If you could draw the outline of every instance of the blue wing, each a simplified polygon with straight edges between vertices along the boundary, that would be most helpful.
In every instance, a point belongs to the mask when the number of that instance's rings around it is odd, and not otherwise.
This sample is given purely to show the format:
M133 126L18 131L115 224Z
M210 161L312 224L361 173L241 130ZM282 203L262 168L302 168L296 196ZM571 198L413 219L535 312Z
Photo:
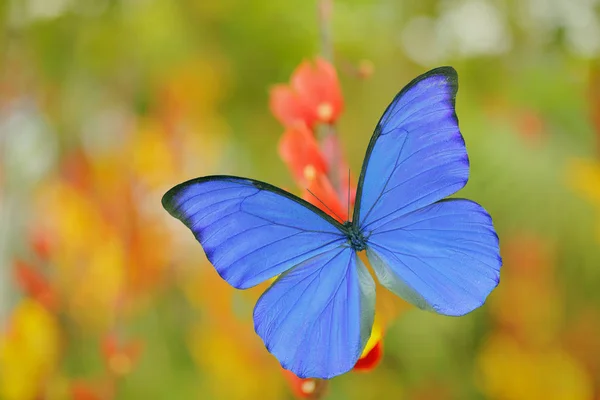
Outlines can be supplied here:
M499 283L499 273L502 261L499 255L499 243L489 215L482 207L472 201L459 199L441 201L390 221L383 227L370 235L367 255L379 281L386 287L401 297L421 308L442 314L456 316L465 314L482 305L488 295Z
M307 377L327 379L348 371L354 367L370 335L374 316L375 288L373 280L366 268L350 247L340 246L303 262L279 277L257 302L254 312L255 330L265 343L269 351L277 357L283 367L303 378Z
M163 206L173 216L179 219L191 230L202 245L207 256L222 278L235 287L243 289L251 287L282 273L301 262L340 246L346 239L338 227L339 223L310 204L282 190L262 182L229 176L212 176L184 182L168 191L163 198Z
M468 180L469 165L465 144L460 132L454 106L458 85L456 72L451 67L443 67L431 71L417 78L399 93L383 115L370 142L360 179L354 215L355 223L367 239L367 255L381 283L393 292L419 307L448 315L462 315L480 306L491 291L498 284L501 262L498 246L498 239L489 216L479 205L465 200L440 201L463 187Z
M464 186L468 180L469 164L464 141L459 130L454 105L458 85L456 72L451 67L441 67L417 78L398 94L385 112L377 126L368 148L360 178L354 213L354 223L366 232L375 230L394 217L411 212L453 194Z

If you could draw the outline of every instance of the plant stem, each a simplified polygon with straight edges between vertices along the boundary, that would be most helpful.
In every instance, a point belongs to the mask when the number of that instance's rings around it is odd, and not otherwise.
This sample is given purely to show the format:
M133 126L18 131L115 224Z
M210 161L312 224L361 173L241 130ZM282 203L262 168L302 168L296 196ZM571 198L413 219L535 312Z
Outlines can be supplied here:
M321 47L321 54L323 58L330 62L333 62L333 48L331 30L331 18L333 10L333 0L317 0L317 10Z
M334 189L340 198L344 198L345 194L341 192L342 185L338 167L341 160L341 150L339 147L339 143L335 126L331 124L325 124L318 127L318 136L320 139L320 145L327 159L329 167L328 177ZM331 21L333 10L333 0L317 0L317 11L320 41L321 53L322 58L333 64L333 46L331 28Z

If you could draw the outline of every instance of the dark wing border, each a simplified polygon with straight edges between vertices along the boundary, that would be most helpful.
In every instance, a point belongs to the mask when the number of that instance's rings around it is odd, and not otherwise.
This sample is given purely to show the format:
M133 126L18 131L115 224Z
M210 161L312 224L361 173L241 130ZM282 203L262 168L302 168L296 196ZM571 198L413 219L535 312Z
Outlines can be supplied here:
M447 77L449 82L451 82L453 90L451 100L453 108L453 117L458 125L458 119L455 108L455 101L458 90L458 75L455 69L450 66L443 66L431 70L415 78L400 91L396 95L384 112L378 122L368 145L363 162L358 182L352 219L352 225L358 228L360 221L360 210L363 186L367 168L372 154L372 151L381 133L382 124L385 124L384 117L388 112L407 91L420 82L434 75L443 75Z
M161 201L164 208L173 216L177 218L171 211L175 209L173 199L182 187L186 187L193 184L199 184L212 181L231 181L237 183L241 183L245 181L259 189L269 191L287 198L312 211L316 214L330 223L344 234L348 235L348 229L338 221L321 210L317 207L303 199L293 194L275 186L265 182L249 178L230 175L211 175L188 180L177 185L168 190L163 196Z

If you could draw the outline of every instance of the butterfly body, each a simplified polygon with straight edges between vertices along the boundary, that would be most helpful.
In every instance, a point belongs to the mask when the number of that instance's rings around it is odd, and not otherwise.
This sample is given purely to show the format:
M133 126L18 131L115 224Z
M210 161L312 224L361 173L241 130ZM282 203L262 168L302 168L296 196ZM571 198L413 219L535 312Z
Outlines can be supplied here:
M469 163L464 141L460 132L454 106L458 86L456 72L450 67L440 67L417 77L396 96L379 121L367 149L358 183L352 221L340 222L303 199L265 182L231 176L211 176L194 179L175 186L163 196L163 207L192 231L220 276L235 288L246 289L272 278L277 278L256 303L253 315L255 331L282 366L300 377L330 378L352 369L370 337L375 311L375 282L357 254L363 250L379 282L386 288L419 308L444 315L460 316L479 308L499 282L501 261L498 239L489 214L478 203L463 199L446 199L467 184Z
M345 221L342 225L344 229L347 236L348 241L348 245L354 250L359 252L367 249L367 240L364 236L363 232L350 221Z

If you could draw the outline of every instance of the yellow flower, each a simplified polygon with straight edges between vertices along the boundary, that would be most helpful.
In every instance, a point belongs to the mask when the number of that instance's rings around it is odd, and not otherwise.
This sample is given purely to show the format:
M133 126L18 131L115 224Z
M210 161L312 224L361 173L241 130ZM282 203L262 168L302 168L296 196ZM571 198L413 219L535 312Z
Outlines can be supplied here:
M149 119L141 122L139 130L134 136L131 144L132 164L134 174L143 184L152 189L158 189L168 184L174 175L175 163L175 154L169 146L167 135L157 121Z
M376 313L376 315L370 337L360 357L361 358L365 357L375 346L382 338L382 328Z
M57 322L54 317L41 305L33 300L25 299L16 308L9 323L9 329L0 338L0 398L7 400L32 400L36 398L49 376L53 371L57 362L59 342L59 334Z
M67 310L75 320L83 326L103 329L113 320L116 301L123 287L126 261L126 250L122 240L117 231L102 214L100 207L87 193L60 181L53 181L41 189L38 205L40 225L46 226L56 240L53 264L57 268L56 273L58 288L64 295ZM51 214L44 210L52 210Z
M227 399L235 400L254 399L273 400L282 398L285 389L281 381L272 378L279 375L279 367L277 361L273 358L268 356L260 340L248 326L238 329L232 329L225 325L210 324L206 326L197 326L190 331L189 342L192 358L203 372L207 386L203 388L204 398Z
M124 251L120 242L115 238L91 246L89 255L84 265L80 265L80 273L72 277L75 284L71 289L71 293L69 297L71 314L81 325L100 330L108 328L114 320L117 302L123 287L125 266Z
M567 167L568 175L570 178L569 183L572 188L594 205L600 206L600 163L594 160L578 159L573 159Z

